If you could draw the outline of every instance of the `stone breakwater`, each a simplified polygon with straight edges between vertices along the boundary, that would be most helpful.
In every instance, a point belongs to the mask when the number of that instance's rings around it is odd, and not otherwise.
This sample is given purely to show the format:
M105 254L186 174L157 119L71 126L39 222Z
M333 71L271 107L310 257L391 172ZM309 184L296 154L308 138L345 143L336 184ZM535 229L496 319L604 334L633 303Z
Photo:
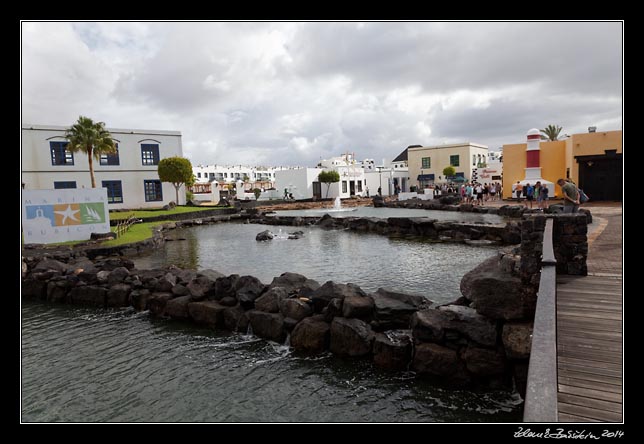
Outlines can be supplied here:
M447 195L434 200L428 200L410 199L402 201L394 201L384 202L381 206L392 208L421 209L448 211L457 211L484 214L496 214L502 216L514 218L520 218L525 215L536 214L544 214L535 208L529 209L523 205L519 205L509 204L498 207L473 205L471 204L460 203L460 198L455 195ZM545 214L558 214L562 213L562 205L558 204L552 204L545 210ZM586 216L588 224L592 223L592 216L590 211L584 208L580 208L579 212Z
M321 217L313 216L277 216L258 212L250 215L249 222L260 224L295 226L315 225L322 228L333 229L344 229L388 235L405 235L422 237L426 239L484 244L497 243L507 245L517 244L521 242L521 230L519 222L513 221L502 224L483 224L440 221L431 218L415 217L393 217L385 219L369 217L356 217L334 218L327 214Z
M120 257L91 259L80 254L56 258L28 257L24 259L22 297L57 303L88 305L99 307L132 307L137 310L149 310L150 316L196 323L216 329L247 332L250 327L256 336L283 343L290 334L290 346L298 352L311 353L331 352L340 356L369 358L378 366L393 370L414 370L419 377L428 377L459 386L478 385L511 387L514 375L522 373L529 351L530 323L518 322L526 314L513 309L516 290L511 281L504 287L505 295L498 294L493 307L481 310L487 303L484 297L463 285L464 297L450 304L438 305L421 295L406 294L384 289L368 294L356 285L329 281L322 284L298 274L284 273L266 285L253 276L224 275L213 270L185 270L174 267L152 270L136 270L130 260Z

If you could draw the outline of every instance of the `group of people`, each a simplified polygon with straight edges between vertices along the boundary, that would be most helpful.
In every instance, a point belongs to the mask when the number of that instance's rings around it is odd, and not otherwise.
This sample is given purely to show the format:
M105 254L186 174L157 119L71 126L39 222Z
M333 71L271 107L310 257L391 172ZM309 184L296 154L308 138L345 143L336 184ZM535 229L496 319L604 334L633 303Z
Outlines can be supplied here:
M547 207L549 198L549 189L538 180L533 187L529 182L524 185L518 181L513 187L513 193L516 197L518 202L521 203L523 197L525 197L525 206L532 209L534 200L537 202L537 208L542 211ZM564 213L577 213L579 208L581 192L574 182L570 179L559 178L557 184L561 187L562 191L563 204L564 208Z
M475 205L484 205L485 202L490 201L500 200L502 196L502 185L498 182L494 182L490 184L486 183L482 184L477 182L468 182L461 186L459 191L463 202Z
M537 208L542 211L548 206L549 190L547 186L542 184L539 180L534 186L527 182L524 186L518 181L513 187L513 194L515 194L519 203L521 203L523 197L525 197L525 207L532 209L535 200L537 203Z

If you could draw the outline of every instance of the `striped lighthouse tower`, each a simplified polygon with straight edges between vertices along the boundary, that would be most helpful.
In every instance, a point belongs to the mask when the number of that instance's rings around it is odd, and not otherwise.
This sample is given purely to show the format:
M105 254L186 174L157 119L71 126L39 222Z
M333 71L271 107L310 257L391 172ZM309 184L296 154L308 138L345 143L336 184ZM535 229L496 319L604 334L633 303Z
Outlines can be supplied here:
M540 153L540 137L541 139L540 131L535 128L531 128L527 133L526 165L525 172L525 180L530 182L533 184L537 181L541 180Z
M526 163L525 174L525 179L521 181L522 185L529 183L534 186L538 180L549 189L549 196L552 198L555 192L554 183L542 178L542 169L540 165L540 149L541 131L535 128L531 128L527 133Z

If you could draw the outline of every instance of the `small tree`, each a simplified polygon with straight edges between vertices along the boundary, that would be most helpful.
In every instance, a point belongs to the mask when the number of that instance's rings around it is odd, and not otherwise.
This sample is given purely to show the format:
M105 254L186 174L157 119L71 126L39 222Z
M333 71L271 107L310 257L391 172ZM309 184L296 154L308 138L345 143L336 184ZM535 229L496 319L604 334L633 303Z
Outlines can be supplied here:
M260 188L255 188L252 190L255 196L255 197L257 201L261 194L261 192L262 192Z
M330 187L331 183L336 183L340 181L340 176L338 172L334 170L330 170L326 171L321 171L318 176L318 181L322 183L326 184L327 188L325 198L328 198L328 194Z
M456 171L454 167L452 166L448 166L443 169L443 174L446 178L454 176L456 173Z
M178 205L178 192L181 185L190 186L194 183L194 177L191 163L187 158L175 157L164 158L159 161L158 168L158 173L159 177L162 182L171 182L175 188L176 194L176 202Z
M559 135L562 131L562 127L560 126L553 125L549 125L544 129L539 130L544 134L540 136L542 140L554 141L558 140Z

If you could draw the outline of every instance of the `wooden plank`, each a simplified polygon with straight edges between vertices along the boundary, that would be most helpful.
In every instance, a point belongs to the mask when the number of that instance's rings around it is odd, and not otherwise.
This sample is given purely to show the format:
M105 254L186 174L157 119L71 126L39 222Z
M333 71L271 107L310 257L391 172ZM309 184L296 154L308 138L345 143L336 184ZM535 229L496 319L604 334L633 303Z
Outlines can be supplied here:
M622 376L615 376L605 375L594 373L589 373L581 372L567 368L558 367L558 375L562 377L568 377L572 378L579 379L591 382L596 382L621 386L622 384Z
M558 345L576 347L590 351L600 350L598 351L605 350L611 352L621 352L623 348L621 340L614 338L605 339L607 338L587 337L559 334L557 342Z
M571 307L583 309L595 309L609 311L614 311L622 308L621 302L597 298L595 299L573 297L575 298L558 299L557 304L557 309Z
M577 423L590 422L601 422L597 419L591 418L587 418L575 415L564 413L559 413L558 418L559 418L559 422L573 422Z
M623 373L621 369L613 369L591 368L584 366L577 365L573 364L562 363L560 362L558 366L558 371L568 371L574 373L577 377L587 379L592 376L593 377L621 378Z
M573 329L569 326L558 327L558 341L574 342L584 343L595 346L616 347L622 348L622 337L621 332L616 332L596 330L596 331L589 330Z
M584 396L578 396L573 394L559 393L557 401L568 404L581 405L595 409L600 410L622 414L622 406L621 402L614 402L592 398Z
M560 402L558 405L558 409L560 413L568 414L582 417L591 418L603 422L622 422L622 413L611 412L600 410L596 410L588 407Z
M602 327L609 331L613 331L617 330L621 333L622 329L622 322L613 320L604 320L598 319L591 321L587 318L582 318L574 316L560 315L557 320L558 326L563 327L570 325L571 327L580 328L596 331L602 331Z
M566 316L578 318L597 319L602 321L613 320L620 321L622 320L622 316L621 312L619 313L599 312L595 311L571 310L562 308L558 308L557 313L562 316Z
M572 377L567 377L560 374L559 373L558 378L559 385L560 384L572 386L583 388L587 388L601 390L605 392L609 392L621 395L622 393L622 389L621 385L609 384L596 381L588 381Z
M563 384L559 383L558 388L559 392L572 395L583 397L590 398L612 402L622 404L622 393L617 393L605 391L598 389L593 389Z
M573 358L595 362L604 362L611 363L622 362L622 357L621 353L601 351L598 350L594 351L590 351L586 349L575 347L563 347L559 346L558 355L560 357L569 358Z
M616 285L606 286L593 285L588 287L576 285L566 286L557 285L557 293L569 298L572 295L579 295L579 296L592 298L603 297L612 300L620 300L623 293L621 287Z
M587 280L581 279L574 281L567 281L557 278L557 285L563 288L579 288L585 290L590 290L594 289L601 290L617 288L619 289L623 289L623 280L616 279L612 280L605 279L601 278L589 279Z
M585 372L598 371L617 372L621 374L623 368L621 362L601 362L583 359L584 358L563 357L559 356L558 363L561 365L569 367L572 366L577 366L586 369Z

